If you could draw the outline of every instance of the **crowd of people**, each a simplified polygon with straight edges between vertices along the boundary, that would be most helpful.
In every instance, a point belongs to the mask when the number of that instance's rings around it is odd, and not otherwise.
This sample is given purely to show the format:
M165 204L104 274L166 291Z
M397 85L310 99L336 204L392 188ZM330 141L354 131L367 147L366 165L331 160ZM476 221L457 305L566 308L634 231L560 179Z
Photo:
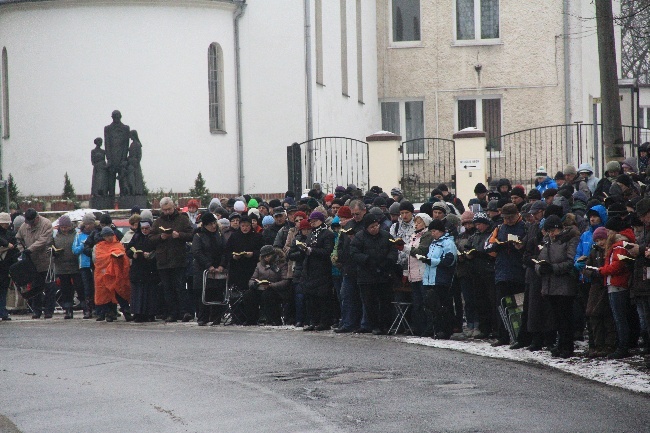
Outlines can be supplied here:
M466 205L442 183L432 190L428 201L415 208L397 187L387 193L375 186L365 192L353 185L337 186L333 193L325 194L318 183L300 198L289 190L283 199L265 200L247 195L229 199L214 198L203 212L195 199L182 212L168 196L160 201L160 211L133 209L125 235L114 226L109 215L86 214L78 225L64 215L54 224L31 208L24 215L0 213L0 251L5 252L0 265L0 319L10 320L5 306L10 266L21 257L35 264L35 275L29 289L32 318L51 318L57 301L65 311L65 320L74 317L75 294L86 320L113 321L119 317L118 307L126 321L197 321L199 326L222 324L227 309L234 325L293 325L307 331L386 334L395 320L394 301L410 305L405 317L414 335L443 339L486 339L497 345L533 351L548 350L553 357L574 357L574 341L588 339L587 357L627 358L633 349L647 350L650 339L650 191L645 191L648 149L638 158L608 162L604 178L596 178L589 164L569 165L552 178L542 166L535 172L535 186L528 191L504 178L489 186L478 183ZM523 293L521 326L514 336L498 310L503 298ZM205 304L204 286L218 291L230 287L236 306Z

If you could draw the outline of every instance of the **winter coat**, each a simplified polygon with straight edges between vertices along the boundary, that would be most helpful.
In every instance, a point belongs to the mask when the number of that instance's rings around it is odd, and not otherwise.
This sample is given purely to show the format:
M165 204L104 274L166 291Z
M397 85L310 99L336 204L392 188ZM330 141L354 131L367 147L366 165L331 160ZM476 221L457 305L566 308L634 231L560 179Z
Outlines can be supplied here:
M638 238L637 242L639 246L639 255L636 259L635 262L631 292L632 296L650 296L650 278L648 278L648 272L650 272L650 259L646 258L644 253L646 248L650 248L650 229L644 228L643 235Z
M401 238L407 244L415 231L415 222L413 217L409 223L404 223L400 217L400 220L392 225L389 232L392 237L396 239ZM403 271L403 275L408 275L408 252L405 248L404 250L398 252L398 258L397 262L401 267Z
M610 194L610 190L612 186L616 179L617 178L611 177L606 177L599 180L597 185L593 197L603 201L607 196L614 194Z
M540 246L543 245L543 238L541 225L541 221L540 223L529 224L526 235L523 241L524 242L523 255L523 262L524 266L530 269L535 269L535 263L533 260L537 260L540 252Z
M191 242L193 235L193 228L187 215L174 210L171 215L163 215L154 222L151 232L150 239L156 248L156 259L158 269L185 268L187 265L186 257L187 253L186 243ZM165 241L161 237L160 227L174 230L179 233L179 238L174 239L170 235Z
M194 274L201 274L212 266L216 268L220 266L224 259L225 243L222 235L219 230L213 233L202 227L194 236L192 243L193 268Z
M289 281L287 275L288 268L283 253L277 249L276 256L277 258L267 265L261 257L260 260L257 264L254 272L249 281L249 288L257 288L258 284L256 280L266 280L270 282L268 288L280 292L287 290L289 286Z
M302 286L306 293L320 296L324 296L331 292L333 288L331 267L332 265L330 257L334 247L335 240L334 233L323 224L309 234L306 242L308 249L303 264L303 271Z
M608 291L606 286L603 285L603 278L590 277L591 281L585 313L587 317L593 317L606 315L609 311ZM589 257L587 260L586 264L593 267L602 267L604 263L604 251L599 247L595 246L590 253Z
M387 232L380 230L377 235L370 235L365 229L356 235L350 244L350 253L353 261L356 265L357 279L358 284L383 284L390 283L394 275L395 265L397 258L397 251L390 240L394 238Z
M262 233L264 245L269 245L273 246L276 240L278 233L287 225L277 225L275 223L267 227L265 227Z
M16 240L16 235L14 231L0 227L0 247L7 247L10 243L15 246L12 250L7 250L3 258L0 258L0 272L6 276L10 266L17 261L19 254L17 247Z
M296 283L302 283L303 265L306 257L306 253L303 249L298 247L297 242L307 243L307 236L305 236L300 232L298 230L293 238L286 256L289 261L289 272Z
M448 233L446 233L437 240L434 239L429 248L427 258L430 259L430 264L426 264L425 271L423 278L423 285L428 286L451 286L452 284L457 262L457 249L452 236Z
M428 248L433 239L430 232L426 228L422 230L414 232L408 244L410 253L408 259L408 280L411 282L418 282L422 281L425 269L425 263L419 260L415 256L416 254L425 255L428 253ZM420 246L424 246L426 243L426 250L419 253L417 252Z
M548 176L545 179L537 185L536 189L542 194L548 189L551 188L558 189L557 183L552 179Z
M284 225L278 232L275 238L273 245L276 249L277 248L283 249L285 247L288 237L290 231L294 231L296 230L295 226L291 223Z
M628 251L623 245L623 241L631 242L635 242L635 237L632 229L627 228L616 235L616 241L612 246L610 250L606 255L605 264L599 268L600 275L604 276L604 286L615 286L621 288L628 289L633 267L633 261L625 259L619 258L619 256L631 257Z
M129 274L130 281L137 282L146 282L157 283L159 279L157 269L155 254L155 247L150 239L150 235L146 236L138 230L134 234L130 241L125 247L127 256L132 259ZM133 250L151 253L148 259L142 253L138 253L135 259Z
M489 278L494 280L495 264L495 258L485 250L487 242L492 234L493 228L491 227L482 233L477 230L477 231L469 237L466 247L466 251L475 250L471 255L471 259L467 259L473 264L471 265L475 271L474 276L478 278Z
M525 275L523 264L523 249L517 249L512 242L507 242L509 235L517 236L522 243L526 235L526 226L520 217L517 222L513 226L503 224L494 229L486 245L485 251L493 254L496 258L495 265L495 283L506 282L524 283Z
M574 266L579 271L583 270L586 263L584 261L580 263L577 259L583 256L589 256L591 252L593 244L593 233L597 228L605 225L608 219L606 207L597 204L590 209L597 211L601 219L601 224L594 226L590 226L590 228L581 235L574 259ZM588 282L591 280L581 273L580 276L580 280L584 282Z
M240 230L236 230L227 241L222 266L228 268L229 276L229 282L241 289L248 287L248 282L255 269L259 256L260 249L264 245L261 234L251 231L245 234ZM232 252L252 252L254 256L250 257L241 256L238 260L233 259Z
M339 239L337 247L337 261L342 267L342 274L351 278L357 277L357 263L353 261L350 252L350 243L358 233L364 231L364 227L362 223L358 223L354 219L350 219L341 230L339 233Z
M544 241L543 247L540 251L538 258L551 264L553 271L551 274L540 274L540 264L535 265L536 272L541 276L542 284L541 294L548 296L577 296L577 279L574 270L574 259L575 253L579 240L579 230L574 226L566 227L553 241L548 236Z
M74 254L78 256L78 268L90 268L92 264L92 256L85 253L85 242L89 236L89 234L82 231L77 233L73 242L72 246L72 250ZM90 235L94 234L90 231Z
M58 251L53 251L55 268L56 275L64 275L75 274L79 272L78 260L72 249L76 234L74 230L71 230L68 234L64 234L60 230L54 238L54 246Z
M50 264L51 248L53 241L53 231L52 224L47 218L37 215L33 226L26 223L22 224L16 236L16 240L23 243L27 250L31 251L31 258L36 268L37 272L46 272Z
M456 275L459 278L469 277L473 271L474 266L472 262L463 254L458 254L458 262L457 266ZM469 239L476 229L472 229L472 231L466 231L460 235L456 241L457 250L460 252L471 250L469 247L468 249Z

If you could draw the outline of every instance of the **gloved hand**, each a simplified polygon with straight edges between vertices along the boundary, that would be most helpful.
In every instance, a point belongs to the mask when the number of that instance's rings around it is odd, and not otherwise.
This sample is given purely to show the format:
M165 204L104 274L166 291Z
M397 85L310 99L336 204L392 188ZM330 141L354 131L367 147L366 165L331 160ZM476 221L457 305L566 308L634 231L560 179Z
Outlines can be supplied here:
M582 261L576 261L574 267L579 271L585 270L586 262Z
M553 268L551 264L549 263L543 263L539 265L539 273L542 275L548 275L553 273Z
M431 265L431 259L425 256L418 256L417 259L422 262L426 264Z

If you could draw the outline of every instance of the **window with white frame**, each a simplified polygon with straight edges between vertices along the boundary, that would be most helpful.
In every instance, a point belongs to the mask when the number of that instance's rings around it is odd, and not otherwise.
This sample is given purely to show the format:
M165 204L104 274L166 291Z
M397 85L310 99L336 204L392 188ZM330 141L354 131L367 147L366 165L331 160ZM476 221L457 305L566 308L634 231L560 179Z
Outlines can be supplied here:
M501 98L493 96L474 98L457 98L457 130L461 130L469 127L475 127L485 132L487 142L493 151L497 152L501 150L501 145L499 138L502 134L502 121Z
M500 39L499 0L455 0L455 38L457 42L462 43L479 42L483 41L488 42L494 42Z
M0 63L1 72L0 77L2 104L0 108L2 111L2 120L1 124L2 134L2 138L9 139L9 97L8 74L8 59L6 47L3 47Z
M650 106L641 106L639 112L639 127L641 127L640 136L640 142L641 144L645 142L650 142Z
M392 0L391 16L392 18L392 42L412 42L421 40L420 31L420 0Z
M221 46L217 43L210 43L208 51L208 69L209 91L209 123L211 132L225 132L224 111L225 107L224 102L223 60L223 52Z
M424 138L424 101L421 100L417 101L387 101L381 103L382 126L382 130L391 132L401 136L404 130L403 138L406 142L405 153L411 155L424 155L426 151L424 141L416 139Z

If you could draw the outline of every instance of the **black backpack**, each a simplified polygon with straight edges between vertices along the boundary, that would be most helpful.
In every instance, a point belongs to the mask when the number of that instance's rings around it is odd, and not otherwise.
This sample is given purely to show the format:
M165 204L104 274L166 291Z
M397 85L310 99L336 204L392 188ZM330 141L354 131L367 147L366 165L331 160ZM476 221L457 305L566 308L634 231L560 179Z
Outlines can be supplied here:
M21 259L17 262L11 265L9 269L9 274L12 279L17 286L27 286L28 284L33 282L37 274L36 268L31 258L27 255L23 253Z

